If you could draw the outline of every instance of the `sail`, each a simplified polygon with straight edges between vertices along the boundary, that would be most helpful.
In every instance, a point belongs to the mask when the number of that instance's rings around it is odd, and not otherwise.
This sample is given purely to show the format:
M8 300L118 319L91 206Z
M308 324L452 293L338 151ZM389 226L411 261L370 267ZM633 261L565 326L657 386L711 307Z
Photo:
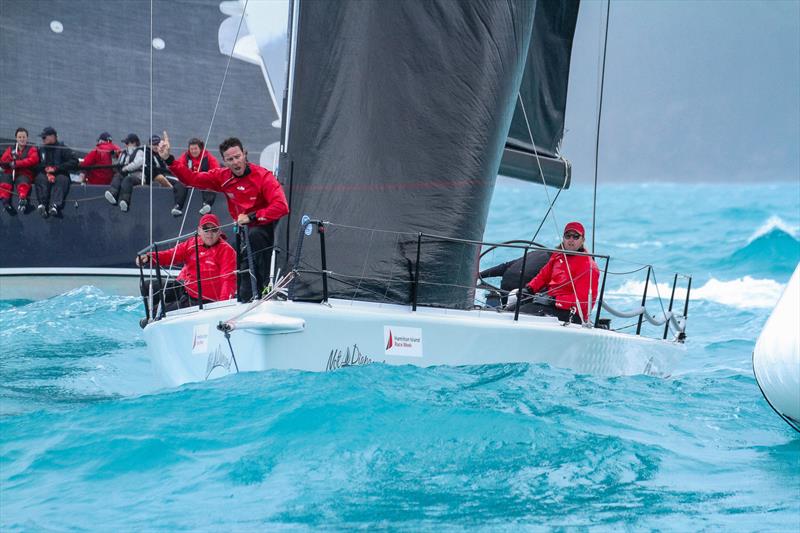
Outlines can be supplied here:
M539 0L536 7L533 34L520 92L522 103L518 102L514 114L500 168L500 174L542 184L542 174L546 184L555 187L568 187L570 180L570 169L569 162L560 157L558 150L563 136L571 51L580 0ZM526 123L523 107L528 119Z
M528 55L537 3L525 0L502 2L369 2L345 0L336 2L302 1L295 5L297 20L290 73L285 152L278 170L293 212L281 222L276 243L285 251L280 262L285 270L297 266L301 272L294 287L295 299L322 299L321 264L319 239L314 236L303 239L302 261L294 263L301 216L337 222L325 231L329 296L402 303L411 302L414 276L419 263L418 303L427 305L472 306L479 249L474 245L423 239L417 264L418 232L462 239L481 240L496 178Z

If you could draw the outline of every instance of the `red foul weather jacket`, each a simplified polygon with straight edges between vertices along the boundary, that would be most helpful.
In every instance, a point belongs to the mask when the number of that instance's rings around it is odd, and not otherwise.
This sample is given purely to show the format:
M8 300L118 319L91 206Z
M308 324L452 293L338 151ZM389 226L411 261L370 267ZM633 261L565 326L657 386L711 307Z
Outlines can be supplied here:
M555 298L557 308L568 310L576 305L576 293L580 301L584 319L588 317L588 297L591 277L592 304L597 300L599 269L595 262L589 256L573 255L555 252L551 254L550 259L540 271L528 284L528 288L534 293L546 287L549 295Z
M195 158L191 156L187 149L178 159L180 161L190 170L203 172L215 169L220 167L218 160L208 151L205 152L204 158L199 157ZM206 160L205 165L202 159Z
M88 153L81 164L81 167L85 167L97 165L113 165L113 155L120 152L120 148L112 142L100 142L95 148ZM114 173L114 169L110 168L104 168L100 169L90 169L86 170L86 182L89 184L107 185L111 183Z
M220 239L214 246L207 247L199 239L198 247L202 285L202 295L204 300L220 301L229 299L235 295L236 287L236 280L234 272L236 267L236 252L224 239ZM197 281L197 264L195 252L195 238L191 238L180 243L173 249L158 252L158 261L161 268L168 268L171 263L184 265L177 279L184 283L187 293L193 298L198 298ZM175 255L173 261L173 250Z
M16 174L24 175L30 178L31 182L33 181L37 171L37 167L39 163L39 156L38 151L35 146L30 145L26 145L25 148L16 152ZM0 159L4 163L8 163L14 160L12 153L15 147L9 146L5 151ZM3 170L5 174L11 175L15 171L9 166L3 166Z
M170 171L184 184L198 188L221 192L225 194L230 214L235 222L240 214L248 214L255 213L255 219L250 222L254 225L262 225L274 222L289 213L284 191L271 171L248 162L244 175L240 177L235 177L229 168L219 168L205 172L195 172L189 169L178 159L174 159L169 165Z

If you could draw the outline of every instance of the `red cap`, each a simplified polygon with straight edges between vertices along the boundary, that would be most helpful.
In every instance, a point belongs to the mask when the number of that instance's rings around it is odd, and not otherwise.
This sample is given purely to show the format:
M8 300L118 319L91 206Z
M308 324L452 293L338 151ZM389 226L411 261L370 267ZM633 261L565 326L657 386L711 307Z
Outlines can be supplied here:
M585 236L585 230L583 225L579 222L571 222L566 225L564 229L564 233L571 230L577 233L582 236Z
M201 228L206 224L210 224L218 227L221 226L219 218L214 214L210 213L202 216L197 226ZM220 238L227 240L227 237L224 231L220 231Z
M201 227L206 224L212 224L215 226L221 226L220 222L217 216L213 213L209 213L202 216L200 220L198 225Z

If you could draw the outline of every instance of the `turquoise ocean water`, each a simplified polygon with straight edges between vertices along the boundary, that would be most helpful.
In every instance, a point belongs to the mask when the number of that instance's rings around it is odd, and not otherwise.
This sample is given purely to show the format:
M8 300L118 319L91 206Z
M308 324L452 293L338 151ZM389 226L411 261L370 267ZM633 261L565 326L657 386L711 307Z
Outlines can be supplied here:
M670 378L590 376L541 365L418 368L371 365L328 373L276 372L251 373L164 390L153 375L138 324L144 310L138 298L114 296L88 286L42 301L0 300L0 531L242 531L379 528L413 531L479 529L494 531L556 528L697 531L800 531L800 435L778 418L763 400L752 374L751 353L759 331L800 257L800 185L786 183L773 185L609 185L600 188L596 251L613 255L612 271L633 270L646 261L654 264L660 293L665 297L675 271L693 273L686 356ZM498 182L485 238L495 240L531 237L548 202L542 188L503 180ZM591 222L591 190L580 187L563 193L555 210L559 226L572 219ZM623 306L642 292L643 274L637 279L609 279L608 295ZM557 243L557 229L548 221L538 241Z

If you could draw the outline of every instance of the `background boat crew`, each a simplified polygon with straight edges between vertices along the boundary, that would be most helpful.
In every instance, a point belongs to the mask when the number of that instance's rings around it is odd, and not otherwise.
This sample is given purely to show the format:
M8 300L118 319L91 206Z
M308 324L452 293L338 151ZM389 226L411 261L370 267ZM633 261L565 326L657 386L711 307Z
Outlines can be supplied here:
M221 231L219 218L213 214L206 214L201 217L197 230L198 236L187 239L171 249L158 252L157 257L160 267L166 269L172 264L183 264L177 279L167 281L163 299L166 311L199 304L200 299L197 278L198 254L199 256L202 299L204 303L226 300L235 297L236 285L235 271L236 265L236 252L226 241L225 234ZM162 296L154 280L154 299L152 316L154 316ZM138 266L149 262L153 253L135 258ZM147 296L149 292L149 283L141 285L142 296Z
M120 153L120 148L112 142L112 136L107 132L102 132L98 137L95 148L88 153L81 163L81 167L102 167L100 168L86 168L81 174L81 181L88 184L97 185L107 185L111 183L115 173L113 166L114 160Z
M205 144L200 138L191 138L188 142L188 149L177 159L183 162L190 170L201 172L212 170L221 167L218 161L210 152L205 150ZM181 216L185 207L188 189L179 181L173 183L173 192L175 201L175 205L171 211L174 216ZM203 204L199 211L202 216L210 212L216 198L216 194L212 191L203 190L202 195Z
M547 303L536 301L522 305L520 312L534 314L555 316L564 321L581 322L581 316L585 320L589 319L589 290L591 285L592 304L596 301L598 288L599 268L591 257L582 255L572 255L554 252L543 268L527 285L528 290L534 294L544 288L551 300ZM558 248L572 252L587 252L584 246L585 238L585 229L580 222L570 222L565 227L562 242Z
M150 139L150 143L145 149L144 183L149 185L151 180L157 184L169 188L173 188L172 182L167 177L169 170L163 159L158 155L158 147L161 142L161 137L157 135L153 135Z
M78 168L78 160L72 150L58 140L57 131L51 127L45 127L40 135L43 143L39 150L40 159L39 170L35 180L36 195L38 203L37 210L43 217L54 216L60 217L64 206L64 202L70 189L71 181L69 172Z
M125 212L129 209L133 187L141 184L145 155L138 136L134 133L130 133L123 140L126 149L121 152L118 161L119 173L114 175L109 188L105 193L105 198L113 205L119 205L121 211Z
M258 298L268 283L270 274L270 260L274 239L274 223L289 212L283 189L271 171L247 161L247 154L239 138L227 138L219 147L224 167L204 172L191 171L184 163L170 155L170 146L168 136L164 131L164 138L159 147L159 153L169 166L170 171L186 185L225 193L231 217L241 226L249 226L249 243L254 263L257 294L252 295L247 272L240 276L239 298L243 301ZM239 270L247 270L246 253L239 258Z
M39 160L39 156L36 147L28 144L28 131L20 126L15 132L16 144L6 149L0 158L0 164L3 168L3 173L0 177L0 201L7 212L13 215L17 212L29 213L29 206L28 197ZM12 206L11 198L15 186L19 200L16 212Z

